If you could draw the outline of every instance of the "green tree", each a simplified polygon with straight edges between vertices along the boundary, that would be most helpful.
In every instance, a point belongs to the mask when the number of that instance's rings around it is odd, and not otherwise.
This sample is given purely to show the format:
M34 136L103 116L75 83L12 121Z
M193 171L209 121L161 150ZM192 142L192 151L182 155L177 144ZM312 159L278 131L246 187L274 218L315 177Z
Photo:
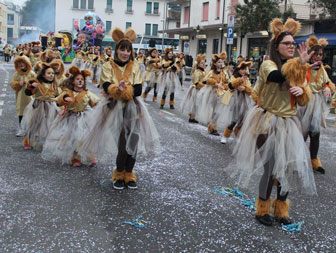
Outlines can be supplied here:
M320 8L324 11L323 12L330 15L332 19L336 19L336 1L334 0L308 0L308 4L309 2L313 8Z
M22 25L39 27L42 31L46 32L50 31L54 31L55 17L55 0L27 0L24 5L21 12L22 16Z
M234 7L236 11L236 18L239 24L239 30L242 35L244 35L250 32L260 31L264 30L269 31L269 22L273 19L277 17L281 17L282 15L279 9L279 7L281 0L244 0L244 4L238 4Z

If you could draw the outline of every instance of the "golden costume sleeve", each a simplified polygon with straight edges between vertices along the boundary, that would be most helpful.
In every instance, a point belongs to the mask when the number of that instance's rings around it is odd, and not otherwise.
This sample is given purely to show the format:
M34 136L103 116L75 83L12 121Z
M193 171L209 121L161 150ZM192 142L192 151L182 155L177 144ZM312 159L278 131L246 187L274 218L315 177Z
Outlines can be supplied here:
M87 94L89 98L89 103L90 107L95 107L98 103L100 100L100 98L93 93L89 91L88 90Z
M102 84L106 82L110 82L111 80L111 75L112 67L110 63L111 62L107 62L102 65L102 66L100 78L99 85L102 86Z
M12 78L10 82L11 88L18 92L19 91L21 90L22 86L20 85L19 76L17 73L15 73Z

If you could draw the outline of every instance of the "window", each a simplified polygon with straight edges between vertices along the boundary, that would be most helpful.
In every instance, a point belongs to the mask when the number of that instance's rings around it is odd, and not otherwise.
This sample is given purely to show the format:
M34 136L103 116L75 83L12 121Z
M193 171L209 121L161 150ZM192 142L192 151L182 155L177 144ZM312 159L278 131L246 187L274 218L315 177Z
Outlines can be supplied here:
M208 21L208 16L209 6L209 2L205 2L204 4L203 2L203 12L202 21Z
M221 1L222 0L217 0L216 15L216 19L219 19L220 18L220 14L221 4L220 5Z
M106 32L107 33L111 31L112 23L111 21L106 21L106 30L105 28Z
M127 12L132 12L132 0L127 0Z
M219 43L219 39L214 39L213 42L213 54L217 54L218 53Z
M81 0L81 7L79 8L83 9L86 9L86 0Z
M147 14L151 14L152 12L152 2L147 2L146 5L146 12Z
M107 9L111 10L112 8L112 0L107 0Z
M204 40L199 40L198 47L198 54L202 54L206 53L207 44L207 40L206 39Z
M150 34L151 30L151 24L145 24L145 35L152 35Z
M126 29L130 27L132 27L132 23L130 22L126 22Z
M78 9L79 7L79 0L73 0L73 7L74 9Z
M7 24L10 25L14 25L14 14L8 14L7 17Z
M155 14L159 14L159 2L154 2L154 8L153 13Z
M157 36L158 34L158 24L153 24L152 30L152 34L153 36Z
M7 38L13 38L13 28L7 28Z
M88 0L88 9L92 9L90 10L94 9L94 0Z
M176 28L180 28L180 21L177 21L176 24Z
M184 10L184 24L188 24L189 22L190 9L189 5L188 7L185 7Z

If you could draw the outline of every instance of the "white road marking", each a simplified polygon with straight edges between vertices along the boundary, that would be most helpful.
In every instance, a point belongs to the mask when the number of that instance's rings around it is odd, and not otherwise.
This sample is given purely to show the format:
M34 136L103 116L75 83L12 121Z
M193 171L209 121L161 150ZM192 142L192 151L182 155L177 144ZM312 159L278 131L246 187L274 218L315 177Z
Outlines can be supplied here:
M7 87L8 85L9 84L4 84L4 87Z
M4 105L4 101L0 101L0 106L3 106Z
M4 110L0 109L0 117L2 115L2 111Z
M0 97L6 97L6 94L1 94Z
M3 88L2 91L6 91L7 89L8 88Z
M162 112L172 116L176 116L174 114L164 110L159 110Z

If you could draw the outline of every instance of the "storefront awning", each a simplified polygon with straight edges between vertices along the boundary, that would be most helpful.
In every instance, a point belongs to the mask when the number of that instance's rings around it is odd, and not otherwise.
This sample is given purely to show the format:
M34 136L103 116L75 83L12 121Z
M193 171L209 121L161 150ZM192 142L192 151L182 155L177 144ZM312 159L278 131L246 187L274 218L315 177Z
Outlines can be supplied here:
M312 34L308 35L298 38L295 39L296 42L300 44L308 39L311 35L315 35L318 39L322 38L326 38L330 46L331 45L335 45L336 47L336 33L315 33L317 34Z

